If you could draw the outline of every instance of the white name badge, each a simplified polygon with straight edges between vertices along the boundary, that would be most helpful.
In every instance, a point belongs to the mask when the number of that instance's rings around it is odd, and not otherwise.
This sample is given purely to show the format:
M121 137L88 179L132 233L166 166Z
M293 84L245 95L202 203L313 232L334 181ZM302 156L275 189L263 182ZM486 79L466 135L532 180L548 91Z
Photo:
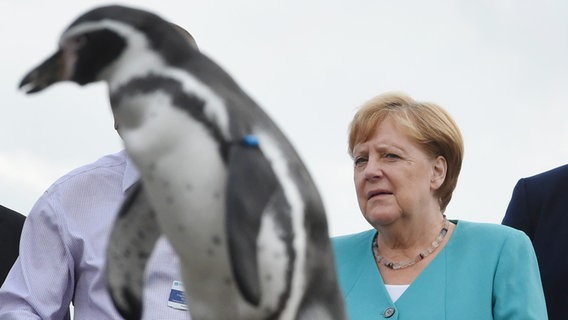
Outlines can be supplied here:
M171 289L167 305L172 308L180 310L188 310L187 304L184 295L184 290L183 283L180 281L174 281Z

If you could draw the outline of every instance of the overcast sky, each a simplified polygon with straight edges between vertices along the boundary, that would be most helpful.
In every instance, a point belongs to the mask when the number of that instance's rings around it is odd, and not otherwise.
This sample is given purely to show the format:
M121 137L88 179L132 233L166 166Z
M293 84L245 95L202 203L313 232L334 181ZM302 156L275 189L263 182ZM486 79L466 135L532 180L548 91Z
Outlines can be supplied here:
M193 34L202 50L228 71L283 129L303 157L319 188L326 206L332 235L351 233L369 228L359 211L354 192L351 161L346 151L347 128L356 108L374 95L391 90L403 91L416 99L439 103L453 115L465 138L465 161L457 188L446 212L450 218L500 223L517 179L568 163L568 62L568 1L518 1L478 0L474 1L298 0L278 1L256 0L195 1L140 0L120 2L150 10L186 28ZM122 149L121 142L114 130L105 86L101 83L82 87L72 84L60 84L32 97L17 91L17 85L25 73L53 52L60 34L76 16L104 2L83 0L65 1L0 0L0 33L2 42L0 80L1 107L0 126L0 204L26 214L48 186L70 170Z

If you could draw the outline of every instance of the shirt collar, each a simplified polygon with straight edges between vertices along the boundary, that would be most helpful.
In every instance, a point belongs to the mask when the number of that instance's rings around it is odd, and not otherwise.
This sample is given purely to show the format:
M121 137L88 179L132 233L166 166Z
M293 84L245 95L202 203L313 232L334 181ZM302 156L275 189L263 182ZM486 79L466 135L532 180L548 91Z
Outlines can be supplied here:
M126 192L135 182L139 180L140 176L138 170L135 165L132 161L130 157L125 153L127 152L123 150L122 152L124 153L126 161L126 166L123 178L122 188L123 192Z

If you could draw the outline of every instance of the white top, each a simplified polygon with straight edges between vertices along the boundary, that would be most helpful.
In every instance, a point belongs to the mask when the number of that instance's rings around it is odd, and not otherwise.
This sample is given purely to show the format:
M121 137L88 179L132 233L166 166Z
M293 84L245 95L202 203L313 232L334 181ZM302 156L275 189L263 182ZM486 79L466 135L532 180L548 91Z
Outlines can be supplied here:
M409 286L410 285L391 285L385 284L386 289L390 296L392 301L396 302L399 298L406 290Z

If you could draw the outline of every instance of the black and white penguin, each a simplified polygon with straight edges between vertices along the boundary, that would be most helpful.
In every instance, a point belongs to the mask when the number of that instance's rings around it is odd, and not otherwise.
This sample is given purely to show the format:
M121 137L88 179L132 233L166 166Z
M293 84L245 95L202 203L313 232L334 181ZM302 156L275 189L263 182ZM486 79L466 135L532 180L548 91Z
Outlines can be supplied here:
M144 266L160 234L165 234L180 258L186 297L193 320L255 319L346 319L344 305L337 281L324 208L312 178L292 145L269 117L239 86L225 71L199 51L174 25L149 12L120 6L105 6L87 12L72 23L61 36L58 51L26 76L19 85L29 93L38 92L59 81L72 81L82 85L102 80L108 84L112 111L126 150L141 172L141 180L124 204L112 232L107 257L107 271L109 290L118 309L128 319L140 318Z

